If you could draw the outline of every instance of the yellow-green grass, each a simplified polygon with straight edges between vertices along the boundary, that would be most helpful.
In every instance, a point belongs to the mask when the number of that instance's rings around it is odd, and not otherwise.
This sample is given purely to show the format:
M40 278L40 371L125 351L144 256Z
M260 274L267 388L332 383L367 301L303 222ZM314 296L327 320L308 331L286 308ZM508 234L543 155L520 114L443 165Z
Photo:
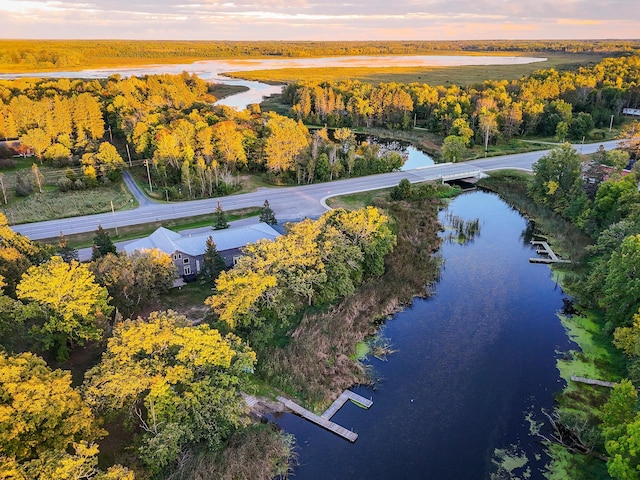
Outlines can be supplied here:
M393 82L400 83L426 83L432 85L446 85L450 84L465 85L480 83L486 80L510 80L517 79L541 69L573 69L586 64L599 62L606 55L602 54L588 54L532 53L528 56L546 57L546 61L525 64L436 67L364 67L292 68L269 70L258 70L247 72L229 72L228 76L271 83L291 83L301 81L331 81L336 82L355 79L373 84ZM523 53L500 52L494 55L503 55L525 56ZM470 54L468 52L448 52L452 55ZM489 55L489 52L474 52L478 55Z
M332 197L327 200L328 205L333 208L343 208L346 210L356 210L371 205L374 198L386 195L391 189L384 189L374 190L351 194Z
M136 207L137 203L123 183L118 183L113 185L79 191L62 192L51 187L44 189L43 193L39 193L36 186L33 193L26 197L13 197L8 205L2 205L1 211L5 214L10 224L17 224L28 223L100 213L111 211L111 201L115 210L126 210Z
M229 96L249 90L249 88L245 86L233 85L221 83L214 83L210 89L210 93L217 99L221 99Z

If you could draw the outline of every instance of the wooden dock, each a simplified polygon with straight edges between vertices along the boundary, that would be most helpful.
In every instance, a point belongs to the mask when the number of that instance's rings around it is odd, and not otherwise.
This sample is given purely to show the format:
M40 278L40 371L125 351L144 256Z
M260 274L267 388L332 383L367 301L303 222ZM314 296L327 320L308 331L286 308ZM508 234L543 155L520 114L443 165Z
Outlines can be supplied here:
M332 404L321 416L326 419L331 419L340 409L347 401L352 400L363 407L368 409L373 403L372 401L361 396L349 390L345 390Z
M358 434L335 423L330 420L348 400L352 400L365 408L369 408L373 404L372 400L367 399L349 390L345 390L321 416L307 410L291 400L281 396L277 398L286 408L306 419L346 439L352 442L357 441Z
M533 245L541 247L537 249L537 253L542 255L546 255L546 257L541 257L531 258L528 260L532 263L543 263L547 264L556 263L572 263L568 260L565 260L558 257L553 251L547 242L543 241L531 241L532 246Z
M611 382L581 377L575 376L571 376L571 380L575 382L583 383L591 385L596 385L605 387L609 388L613 388L616 384L615 382Z

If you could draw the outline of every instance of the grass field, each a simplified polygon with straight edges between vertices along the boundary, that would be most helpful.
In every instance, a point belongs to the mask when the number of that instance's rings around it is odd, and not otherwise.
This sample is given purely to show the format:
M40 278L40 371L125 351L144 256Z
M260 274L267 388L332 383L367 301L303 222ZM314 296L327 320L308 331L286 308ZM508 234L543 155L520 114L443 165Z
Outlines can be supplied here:
M426 83L432 85L446 85L450 84L465 85L480 83L486 80L510 80L520 78L537 70L553 68L559 70L574 69L582 65L599 62L606 55L602 54L574 54L547 53L543 54L531 54L531 56L544 56L548 60L529 64L504 65L459 66L451 67L394 67L292 68L272 70L258 70L247 72L233 72L226 74L233 77L272 83L288 83L300 81L331 81L335 82L355 79L374 84L391 82L404 83ZM460 51L449 53L459 55ZM506 55L503 51L500 55Z

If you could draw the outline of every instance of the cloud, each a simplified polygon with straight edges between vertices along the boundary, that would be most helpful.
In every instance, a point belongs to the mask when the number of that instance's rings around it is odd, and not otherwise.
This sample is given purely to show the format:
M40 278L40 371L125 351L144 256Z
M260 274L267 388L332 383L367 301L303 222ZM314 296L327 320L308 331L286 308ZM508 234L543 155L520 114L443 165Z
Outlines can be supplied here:
M447 0L327 0L182 0L178 3L162 0L59 1L13 0L0 0L0 14L5 18L0 38L95 38L228 40L291 39L361 40L416 39L552 38L636 38L640 4L637 0L602 0L596 4L594 0L478 0L471 2L455 2Z

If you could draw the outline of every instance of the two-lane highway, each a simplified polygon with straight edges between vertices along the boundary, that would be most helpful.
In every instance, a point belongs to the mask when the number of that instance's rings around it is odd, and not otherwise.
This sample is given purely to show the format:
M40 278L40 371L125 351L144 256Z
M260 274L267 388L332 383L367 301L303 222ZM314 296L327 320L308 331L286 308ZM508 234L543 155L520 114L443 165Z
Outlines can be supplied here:
M149 201L142 202L137 209L99 214L11 226L14 230L36 240L56 238L62 232L66 235L94 231L101 225L105 228L111 228L186 217L214 212L219 200L225 211L248 207L261 206L267 198L278 219L282 221L295 221L306 217L314 218L322 214L326 209L324 201L332 196L391 187L397 185L401 179L406 178L413 183L431 180L437 180L448 175L474 170L480 170L487 172L504 169L514 169L531 170L532 165L542 156L549 152L547 150L509 155L452 164L439 164L417 169L342 180L326 183L289 187L261 188L254 192L211 199L196 200L177 203L156 203ZM600 143L573 146L581 153L594 153L602 144L607 151L618 146L618 140Z

